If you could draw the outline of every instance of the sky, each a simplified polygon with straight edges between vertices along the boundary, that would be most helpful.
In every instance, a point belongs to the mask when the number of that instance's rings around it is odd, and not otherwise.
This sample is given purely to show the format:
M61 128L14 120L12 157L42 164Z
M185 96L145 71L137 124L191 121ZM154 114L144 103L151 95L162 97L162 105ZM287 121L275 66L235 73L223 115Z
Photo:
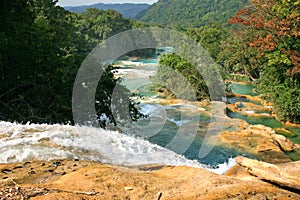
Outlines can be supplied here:
M72 6L85 5L89 5L99 3L143 3L152 4L158 1L159 0L58 0L58 5L63 6Z

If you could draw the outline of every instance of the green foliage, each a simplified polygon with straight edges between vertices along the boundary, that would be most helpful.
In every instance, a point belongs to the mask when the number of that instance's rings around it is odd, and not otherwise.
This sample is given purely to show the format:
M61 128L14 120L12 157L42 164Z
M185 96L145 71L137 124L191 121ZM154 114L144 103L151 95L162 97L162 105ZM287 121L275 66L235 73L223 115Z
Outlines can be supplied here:
M193 29L191 28L187 30L187 34L201 44L202 47L207 50L211 57L215 60L216 60L222 49L222 41L224 41L229 35L229 29L225 27L225 26L218 23L210 23L197 29Z
M162 90L177 98L192 100L198 99L199 100L205 99L209 99L209 93L207 85L198 71L194 66L185 59L175 54L169 54L160 56L160 64L154 79L158 84L159 90ZM207 50L208 54L217 62L217 58L223 48L222 45L222 41L226 39L229 33L229 29L223 25L218 23L210 23L206 25L199 28L194 28L182 29L178 26L178 30L183 32L196 41L200 43L203 48ZM201 70L202 75L209 74L208 72L209 68ZM221 72L221 74L225 79L226 74ZM225 71L220 67L220 72ZM224 89L229 90L229 87Z
M175 26L186 26L184 27L193 26L202 26L211 22L227 23L227 20L234 15L237 10L247 4L247 0L231 0L227 1L213 0L160 0L151 6L146 12L144 11L138 15L140 20L154 24L168 25Z
M259 88L262 93L270 100L274 103L275 111L279 119L285 121L290 121L296 123L300 123L300 85L298 81L293 81L287 78L287 76L285 73L285 64L280 64L282 65L271 66L267 68L261 73L261 77L259 80Z
M110 122L116 125L116 121L124 120L128 121L131 120L135 120L142 116L135 107L134 102L129 99L132 95L130 91L124 86L119 84L120 79L115 79L112 71L116 69L113 66L109 65L102 75L101 80L97 83L98 85L97 90L95 98L97 102L96 105L96 111L98 116L103 116L103 113L108 118ZM112 102L112 98L118 99L118 101ZM104 121L100 121L101 125L105 126ZM115 107L114 114L111 108L112 106ZM129 108L128 112L123 112L124 110Z
M251 81L247 75L233 74L227 74L227 78L225 79L230 80L231 80L235 82L243 82L250 83Z
M63 20L57 20L61 17L65 15L65 11L59 7L55 7L53 1L32 1L30 2L24 1L16 3L15 1L3 1L3 5L4 12L1 12L1 18L7 18L3 28L8 27L12 28L2 31L3 35L7 42L6 47L1 53L5 58L2 60L4 72L2 79L3 84L0 89L1 91L1 103L4 108L1 113L1 117L12 120L25 121L31 119L34 121L50 121L57 118L63 118L62 116L67 114L64 106L62 106L61 111L57 113L57 106L65 100L66 94L62 87L64 77L69 76L72 72L67 69L61 70L70 59L66 57L59 59L60 55L67 55L65 46L70 46L69 40L72 26ZM23 13L22 19L15 20L13 15L19 15ZM61 96L55 95L60 93ZM68 102L63 102L63 105Z
M268 63L267 61L267 66L285 65L289 65L288 66L292 64L291 60L287 57L289 56L285 54L282 54L280 51L276 50L278 51L271 52L266 54L266 56Z
M279 1L259 0L251 0L251 6L239 10L235 16L229 20L230 23L239 24L242 28L233 32L239 34L234 34L225 42L226 46L218 58L225 60L225 66L229 71L246 74L251 78L257 80L260 90L269 100L273 102L277 116L282 120L300 123L300 55L299 20L300 12L299 1L289 1L283 0ZM242 61L241 66L237 68L238 60Z
M281 82L277 80L279 80L283 78L277 72L275 76L273 77L268 76L272 79L271 80L266 78L261 79L260 87L261 91L268 95L267 97L271 99L274 102L275 110L279 119L285 121L290 121L296 123L300 123L300 84L295 87L291 87L292 84L287 81L287 80L283 83L279 83Z
M257 59L256 57L258 53L256 49L250 48L246 41L251 40L254 36L248 33L241 32L240 30L231 29L230 33L227 38L221 41L221 47L220 52L217 57L217 62L222 64L223 68L225 69L227 73L232 74L237 74L243 76L248 76L251 81L254 81L259 78L259 73L260 69L253 66L259 66L265 61L262 59Z
M160 56L159 65L156 75L155 75L154 79L158 86L159 90L164 90L174 97L182 99L193 100L200 100L209 98L209 92L205 82L195 67L184 58L176 54L168 54Z
M277 97L274 102L276 107L275 107L278 111L278 115L279 119L283 120L287 120L296 123L300 123L300 89L298 88L283 87L281 91L277 93Z
M220 55L223 51L225 47L224 46L224 42L230 35L230 29L224 25L217 23L210 23L206 25L199 28L188 28L185 32L189 37L193 39L201 45L219 66L219 71L220 71L223 78L224 79L228 79L228 74L229 74L224 67L225 63L224 59L220 59Z
M103 11L92 9L80 15L68 12L58 6L51 0L4 0L0 2L0 64L1 80L0 91L0 101L1 109L0 118L6 120L25 122L29 121L40 123L46 122L51 123L66 123L72 121L72 94L73 86L78 69L86 56L95 46L98 42L112 35L131 28L133 22L127 19L123 19L120 13L111 10ZM115 87L118 83L114 79L109 67L101 78L101 86L97 88L96 99L101 103L97 105L97 112L99 116L103 113L110 117L111 121L114 121L111 114L109 102L111 98L111 88ZM124 94L130 92L123 87ZM141 23L135 23L136 27Z
M92 8L96 8L100 10L109 10L109 9L118 11L120 13L124 16L122 17L134 19L137 14L149 8L151 6L148 4L133 4L129 3L119 4L99 3L97 4L89 5L65 7L64 8L70 12L81 13L85 12L87 9Z
M97 44L98 44L100 40L106 39L112 35L116 34L129 29L131 28L131 21L128 19L123 19L121 14L116 11L112 10L102 11L104 10L99 10L94 8L90 8L85 12L77 16L75 23L76 28L77 26L77 31L84 35L84 36L89 38Z

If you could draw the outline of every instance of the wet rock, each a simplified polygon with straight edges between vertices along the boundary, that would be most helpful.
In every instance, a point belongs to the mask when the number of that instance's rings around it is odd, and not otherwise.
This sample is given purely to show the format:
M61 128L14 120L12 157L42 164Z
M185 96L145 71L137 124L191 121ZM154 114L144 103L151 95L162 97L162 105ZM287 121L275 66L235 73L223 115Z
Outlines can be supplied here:
M144 171L153 171L161 169L165 166L161 165L155 165L153 166L142 166L138 167L139 170Z
M231 132L227 131L222 132L219 138L220 139L218 144L234 150L241 154L245 154L250 155L259 159L266 162L275 163L280 163L289 162L292 160L285 153L280 146L274 143L273 135L276 135L274 129L261 125L248 125L248 128ZM287 149L289 148L284 148Z
M284 151L293 151L294 149L295 148L293 143L288 139L282 135L274 134L273 133L272 137L275 142L277 142Z
M243 157L236 157L236 162L241 166L245 168L246 168L249 173L250 174L255 176L262 180L265 180L274 184L293 189L300 191L300 161L287 163L279 165L276 165L251 159L250 159Z
M7 138L11 135L7 133L2 134L4 133L0 133L0 139Z
M260 134L267 137L272 135L276 133L275 132L272 128L262 125L252 125L250 126L249 126L248 130L253 134Z

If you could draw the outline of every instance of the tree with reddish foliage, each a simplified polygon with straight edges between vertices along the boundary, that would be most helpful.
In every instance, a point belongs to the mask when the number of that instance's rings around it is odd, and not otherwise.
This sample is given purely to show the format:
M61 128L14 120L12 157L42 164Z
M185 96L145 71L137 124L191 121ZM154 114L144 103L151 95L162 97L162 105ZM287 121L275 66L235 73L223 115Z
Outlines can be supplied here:
M243 29L241 31L242 40L247 46L248 51L255 53L248 65L259 71L259 78L260 88L263 93L274 102L276 111L280 119L287 120L300 123L300 25L300 0L249 0L249 6L245 7L237 12L235 16L229 20L229 24L236 24Z
M229 24L238 24L244 26L248 31L254 32L257 36L254 40L249 43L250 47L256 48L259 52L256 58L267 58L269 66L279 64L283 61L286 65L286 74L292 78L299 76L300 70L300 31L299 27L300 17L300 0L250 0L250 6L239 10L233 18L229 19Z

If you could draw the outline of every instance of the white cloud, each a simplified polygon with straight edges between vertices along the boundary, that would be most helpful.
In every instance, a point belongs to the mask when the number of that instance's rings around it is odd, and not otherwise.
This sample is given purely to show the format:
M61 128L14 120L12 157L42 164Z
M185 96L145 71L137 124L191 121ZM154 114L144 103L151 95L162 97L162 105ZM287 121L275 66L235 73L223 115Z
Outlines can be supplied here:
M85 5L89 5L99 3L145 3L152 4L158 1L159 0L59 0L58 3L58 5L63 6L72 6Z

